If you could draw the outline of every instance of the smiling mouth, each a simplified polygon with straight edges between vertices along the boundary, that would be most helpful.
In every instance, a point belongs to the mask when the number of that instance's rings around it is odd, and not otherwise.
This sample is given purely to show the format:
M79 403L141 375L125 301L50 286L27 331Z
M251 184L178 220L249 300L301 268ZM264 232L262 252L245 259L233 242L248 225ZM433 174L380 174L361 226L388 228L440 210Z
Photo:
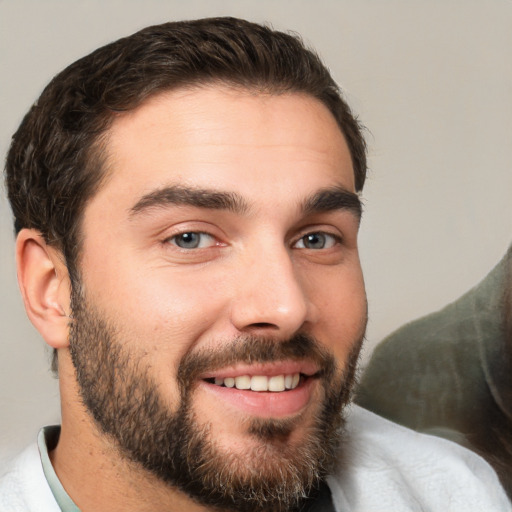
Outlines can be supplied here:
M201 380L203 384L201 388L214 399L223 401L229 406L227 410L235 410L237 414L247 414L252 417L271 418L282 418L295 416L305 409L311 402L316 389L317 381L323 376L323 371L314 362L305 360L300 362L290 360L259 364L243 364L217 370L202 376Z
M269 376L259 375L242 375L234 377L219 378L219 377L203 379L209 383L220 387L231 388L235 388L239 390L248 390L258 392L282 392L294 390L306 379L311 377L300 373L293 373L291 374L285 374Z

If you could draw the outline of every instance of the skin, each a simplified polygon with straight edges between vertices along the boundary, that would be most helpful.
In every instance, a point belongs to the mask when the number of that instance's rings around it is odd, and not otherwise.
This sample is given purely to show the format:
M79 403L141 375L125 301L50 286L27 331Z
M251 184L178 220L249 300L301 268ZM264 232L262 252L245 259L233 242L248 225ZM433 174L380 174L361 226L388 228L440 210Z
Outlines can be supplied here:
M316 99L300 94L266 95L216 86L161 93L133 111L119 115L109 133L107 145L108 179L85 209L82 227L84 242L79 266L85 295L98 311L121 327L121 340L134 359L150 368L162 398L171 411L178 407L179 393L175 377L180 359L193 351L213 350L244 334L285 340L300 331L314 337L335 359L340 369L346 366L351 351L363 336L366 320L366 301L357 245L359 214L342 201L329 211L311 211L304 207L312 196L328 188L355 193L354 176L349 150L342 134L330 112ZM68 344L71 286L60 254L46 246L36 231L23 230L17 240L20 284L29 315L49 345L58 349L62 408L62 434L58 445L50 457L62 484L83 511L98 510L207 510L122 457L112 440L102 435L80 400ZM222 452L239 454L263 441L247 433L247 419L283 417L281 410L261 401L249 409L200 381L193 392L192 409L202 425L210 425L212 436ZM189 189L235 194L244 208L207 208L159 200L158 205L144 206L144 199L159 191L179 186ZM288 442L299 444L317 412L323 389L313 380L299 403L283 397L284 417L297 420ZM200 248L180 249L180 233L203 233ZM307 247L307 233L326 233L325 246ZM267 368L242 369L257 374L271 371ZM232 367L222 369L224 375L239 371Z

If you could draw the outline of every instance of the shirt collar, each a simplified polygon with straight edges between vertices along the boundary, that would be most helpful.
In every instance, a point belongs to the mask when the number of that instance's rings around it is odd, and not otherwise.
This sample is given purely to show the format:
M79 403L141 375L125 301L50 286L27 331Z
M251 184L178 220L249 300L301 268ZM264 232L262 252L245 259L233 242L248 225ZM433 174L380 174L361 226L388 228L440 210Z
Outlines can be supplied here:
M69 496L64 489L55 472L49 457L49 453L57 444L60 434L60 426L49 426L40 430L38 436L38 447L41 459L43 470L45 477L54 497L62 512L81 512Z

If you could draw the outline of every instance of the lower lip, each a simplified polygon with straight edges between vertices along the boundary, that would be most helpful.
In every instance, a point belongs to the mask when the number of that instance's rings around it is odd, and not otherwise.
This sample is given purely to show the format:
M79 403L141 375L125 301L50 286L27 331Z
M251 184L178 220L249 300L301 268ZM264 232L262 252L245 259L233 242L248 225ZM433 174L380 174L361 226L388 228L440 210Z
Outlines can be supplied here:
M282 418L300 413L307 405L311 400L314 384L317 379L312 378L308 378L295 389L282 392L259 392L223 387L203 381L201 381L200 388L213 395L219 400L222 400L235 409L252 415L267 418Z

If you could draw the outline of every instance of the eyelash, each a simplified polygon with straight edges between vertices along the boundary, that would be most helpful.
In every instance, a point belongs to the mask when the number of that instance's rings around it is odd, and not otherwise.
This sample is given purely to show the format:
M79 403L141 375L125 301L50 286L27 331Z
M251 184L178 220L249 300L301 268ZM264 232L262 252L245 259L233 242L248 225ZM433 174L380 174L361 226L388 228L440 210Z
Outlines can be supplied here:
M179 233L165 239L164 243L170 243L180 249L185 251L199 249L206 249L220 244L215 243L215 237L207 232L197 231L191 231L193 230ZM318 250L330 249L336 245L342 243L342 237L322 230L311 231L304 234L293 243L292 247L301 249ZM324 243L331 246L329 247L322 247L317 249L310 247L306 247L305 240L307 237L324 238ZM179 245L177 241L180 237L185 237L188 235L199 236L198 240L191 239L192 247L184 247ZM201 238L203 238L205 237L211 240L206 247L201 247ZM302 243L302 247L296 247L301 241ZM329 238L332 241L329 243Z
M342 243L342 238L341 236L325 231L319 230L317 231L311 231L306 233L299 238L293 245L296 246L299 242L304 241L307 237L311 237L315 236L318 237L331 238L331 246L326 248L326 246L316 250L329 249L333 247ZM300 248L314 250L316 249L309 247L304 246Z
M165 242L170 243L174 245L180 249L185 250L204 249L216 245L214 236L208 233L199 231L194 231L185 231L174 235L166 239ZM187 236L188 235L195 235L193 236L199 235L199 237L206 237L213 241L208 247L200 247L201 243L201 238L197 242L198 245L191 247L181 247L176 241L178 238Z

